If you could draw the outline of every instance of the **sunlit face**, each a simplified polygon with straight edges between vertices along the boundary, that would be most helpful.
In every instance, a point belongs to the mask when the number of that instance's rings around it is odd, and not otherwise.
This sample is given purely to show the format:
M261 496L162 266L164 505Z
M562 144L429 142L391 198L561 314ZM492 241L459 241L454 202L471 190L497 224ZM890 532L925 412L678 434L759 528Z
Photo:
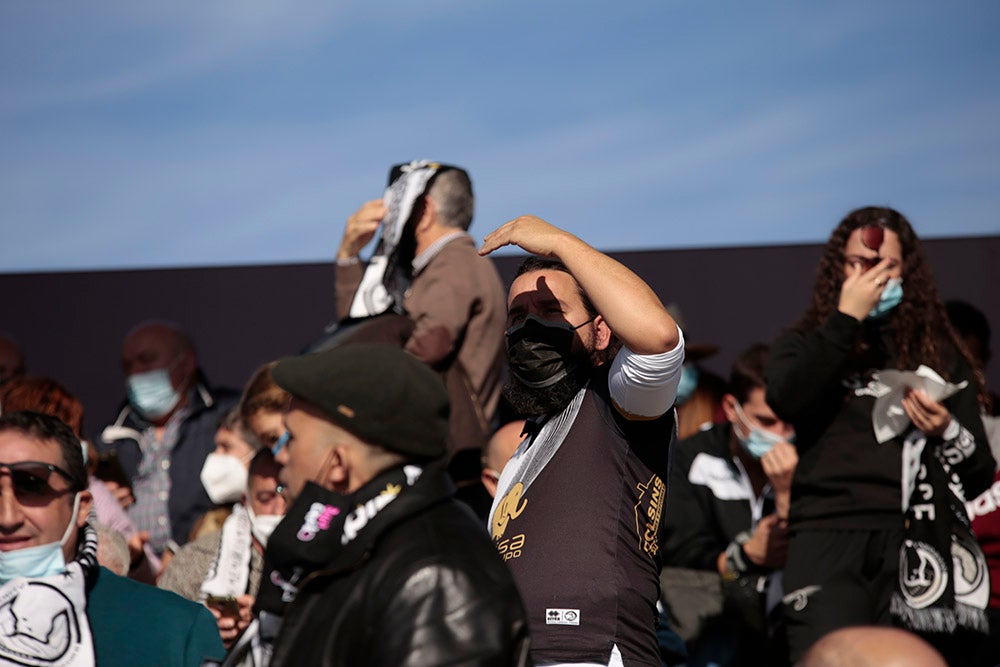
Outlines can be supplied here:
M235 457L240 460L248 467L251 459L255 451L252 446L245 441L237 432L229 429L220 427L216 432L214 437L215 447L214 453L222 455L227 455Z
M585 307L578 285L572 276L564 271L547 269L525 273L517 277L511 285L508 302L507 329L523 321L527 315L534 315L544 320L552 322L567 323L575 327L588 322L592 317ZM590 352L599 346L601 350L607 345L595 335L595 327L593 321L590 326L580 326L576 331L576 342Z
M10 469L0 466L0 551L12 551L60 541L72 520L79 529L85 523L92 501L89 492L82 491L78 512L73 515L74 495L70 482L58 473L51 473L48 478L49 491L37 496L16 493ZM28 461L47 463L66 469L59 444L52 440L40 440L15 430L0 431L0 465ZM76 536L73 530L63 549L64 557L69 563L76 549Z
M272 448L284 432L283 413L279 411L275 411L260 409L248 418L247 425L262 444L268 448Z
M780 420L765 400L766 391L762 388L758 387L749 391L746 402L739 404L744 419L740 419L740 413L735 409L736 397L728 393L723 402L724 412L739 436L743 438L749 437L751 427L756 427L781 437L787 441L794 433L793 427L788 423Z
M853 231L848 238L844 250L845 260L844 275L847 276L848 267L853 266L868 269L871 261L887 257L892 259L887 277L892 278L901 277L903 260L902 247L898 236L893 230L884 229L884 239L882 245L878 251L866 247L862 241L861 227Z
M287 443L274 458L282 467L279 477L285 489L287 503L291 504L310 480L323 486L325 482L325 474L329 471L334 445L353 437L346 431L329 422L319 411L309 404L297 399L293 398L284 417L284 425L288 435Z

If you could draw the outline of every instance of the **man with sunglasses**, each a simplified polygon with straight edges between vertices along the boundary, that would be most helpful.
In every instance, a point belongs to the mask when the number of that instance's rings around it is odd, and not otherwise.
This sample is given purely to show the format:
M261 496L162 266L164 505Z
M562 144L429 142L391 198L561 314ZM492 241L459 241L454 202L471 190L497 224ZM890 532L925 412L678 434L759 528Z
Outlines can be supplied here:
M206 609L176 596L113 574L96 563L97 534L87 521L92 504L80 441L64 423L52 417L31 412L16 412L0 415L0 662L19 664L81 665L172 664L199 665L206 660L220 660L224 653L212 616Z
M504 393L515 408L530 416L529 437L518 448L500 476L489 522L495 545L515 575L529 617L534 661L546 665L660 665L656 635L659 561L657 536L664 504L668 452L676 427L673 406L684 358L683 335L653 290L629 269L573 235L532 216L520 216L488 235L480 251L483 255L510 244L538 256L527 259L512 284L508 300L507 355L512 378Z

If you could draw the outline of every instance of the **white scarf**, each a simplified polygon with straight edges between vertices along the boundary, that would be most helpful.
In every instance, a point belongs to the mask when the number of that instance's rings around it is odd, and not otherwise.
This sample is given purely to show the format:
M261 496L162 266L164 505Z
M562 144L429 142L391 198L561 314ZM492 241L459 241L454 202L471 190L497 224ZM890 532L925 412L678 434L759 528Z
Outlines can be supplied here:
M547 420L538 432L521 443L510 460L505 466L501 474L490 513L490 526L493 526L493 518L499 507L505 500L507 495L516 484L521 484L521 493L524 493L558 451L578 415L587 387L579 390L567 406L561 412Z
M82 531L83 539L77 560L68 564L64 573L47 577L31 578L17 577L0 587L0 663L37 667L71 667L96 665L92 634L87 617L86 578L96 567L97 534L87 523Z
M240 503L234 505L232 514L225 520L221 532L219 549L200 588L200 596L203 601L208 595L223 596L239 596L246 593L249 579L252 547L252 527L247 510Z

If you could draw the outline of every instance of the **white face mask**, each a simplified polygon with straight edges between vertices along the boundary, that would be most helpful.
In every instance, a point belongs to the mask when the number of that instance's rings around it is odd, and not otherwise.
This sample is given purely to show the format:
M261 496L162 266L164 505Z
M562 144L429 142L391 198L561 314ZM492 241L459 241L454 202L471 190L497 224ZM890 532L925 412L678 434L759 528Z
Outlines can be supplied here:
M161 368L129 376L126 381L127 392L130 404L144 417L148 419L158 419L170 413L179 402L181 397L179 393L174 389L167 369Z
M243 462L235 456L224 454L219 454L212 452L206 459L200 475L201 481L213 503L218 504L227 504L239 501L248 483L248 472Z
M256 515L248 502L246 508L251 524L251 530L252 534L265 549L269 538L278 524L282 521L284 515Z
M81 498L79 491L75 496L70 521L60 541L12 551L0 551L0 585L5 584L17 577L34 578L48 577L60 574L66 570L66 565L62 549L75 528Z

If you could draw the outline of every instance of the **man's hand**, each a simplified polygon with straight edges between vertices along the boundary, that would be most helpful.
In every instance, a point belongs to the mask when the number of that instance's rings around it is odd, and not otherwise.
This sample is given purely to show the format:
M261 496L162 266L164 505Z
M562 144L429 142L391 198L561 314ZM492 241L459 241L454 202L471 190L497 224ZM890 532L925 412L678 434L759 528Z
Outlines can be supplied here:
M103 480L105 485L119 503L122 508L126 509L130 506L135 503L135 498L131 487L125 486L121 486L116 482L108 480Z
M352 215L348 219L340 246L336 256L337 260L347 260L356 258L362 249L372 240L379 225L388 211L381 199L367 201Z
M522 215L506 223L486 236L478 253L484 256L503 246L510 245L515 245L532 254L550 258L557 257L559 249L568 240L579 241L576 237L534 216L528 215Z
M902 402L902 406L913 424L924 433L929 436L936 437L943 435L952 418L948 408L942 404L930 398L924 391L910 388L906 390Z
M787 556L788 538L787 530L779 524L779 517L775 513L760 519L750 539L743 546L743 550L749 560L759 566L773 569L783 567Z
M838 305L838 311L851 316L862 322L878 302L882 292L889 278L891 258L885 257L867 272L861 265L850 264L846 265L847 276L842 285Z
M243 595L236 598L239 606L239 614L235 617L221 615L219 611L212 607L207 607L216 619L218 628L223 644L227 651L233 647L239 637L248 626L252 618L252 608L255 601L254 595Z
M787 520L790 503L790 489L798 459L796 447L786 442L779 442L760 458L762 467L770 482L775 498L775 512L782 521Z
M506 245L515 245L532 254L561 261L600 315L600 320L633 352L640 354L658 354L672 350L678 345L680 337L678 327L653 290L637 275L618 261L598 251L576 236L534 216L522 215L506 223L486 236L478 254L485 256Z

